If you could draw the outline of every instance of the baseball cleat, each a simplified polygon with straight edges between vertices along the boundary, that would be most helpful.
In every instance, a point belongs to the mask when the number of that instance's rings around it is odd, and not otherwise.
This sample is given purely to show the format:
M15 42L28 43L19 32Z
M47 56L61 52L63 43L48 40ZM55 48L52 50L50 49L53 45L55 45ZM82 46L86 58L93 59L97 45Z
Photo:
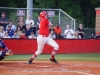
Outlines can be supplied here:
M59 63L55 60L57 59L51 59L50 57L50 61L55 63L57 64Z
M32 62L31 58L30 60L29 58L28 64L31 64Z

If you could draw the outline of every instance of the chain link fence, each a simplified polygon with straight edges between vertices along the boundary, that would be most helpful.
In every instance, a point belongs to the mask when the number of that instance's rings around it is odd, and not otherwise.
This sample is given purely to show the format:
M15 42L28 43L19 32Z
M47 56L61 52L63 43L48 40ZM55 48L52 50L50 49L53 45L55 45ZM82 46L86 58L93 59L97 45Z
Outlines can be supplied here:
M35 8L30 8L31 11L32 9L32 18L34 21L36 25L36 21L38 17L40 12L45 10L45 11L49 12L47 11L52 11L50 12L54 11L54 13L55 11L54 16L48 17L51 22L53 25L54 26L58 25L56 24L59 23L61 28L62 28L62 33L63 35L65 28L66 30L66 26L67 24L71 25L71 27L74 31L75 29L75 20L70 16L60 9L49 9ZM20 16L17 16L17 11L20 10L24 10L25 11L25 15L23 16L24 20L24 22L27 18L27 8L16 8L4 7L0 7L0 13L5 12L6 14L6 16L8 19L13 21L13 24L17 25L17 22Z
M58 25L56 24L59 23L61 28L62 28L62 35L63 35L65 28L66 30L66 26L68 23L71 27L71 29L75 30L76 29L75 24L75 19L74 19L66 13L60 9L50 9L36 8L30 8L31 11L32 9L32 18L34 21L36 25L36 21L38 17L40 12L43 11L48 11L46 12L50 11L54 11L55 12L54 16L49 17L49 19L53 25L54 26ZM6 16L8 19L13 21L13 24L17 26L17 21L18 21L20 16L17 16L17 11L20 10L24 10L25 11L25 15L23 16L24 20L24 22L27 18L27 8L18 8L4 7L0 7L0 13L5 12L6 14ZM84 37L87 38L89 38L93 35L91 34L95 34L95 30L90 28L85 28L85 33L86 33Z

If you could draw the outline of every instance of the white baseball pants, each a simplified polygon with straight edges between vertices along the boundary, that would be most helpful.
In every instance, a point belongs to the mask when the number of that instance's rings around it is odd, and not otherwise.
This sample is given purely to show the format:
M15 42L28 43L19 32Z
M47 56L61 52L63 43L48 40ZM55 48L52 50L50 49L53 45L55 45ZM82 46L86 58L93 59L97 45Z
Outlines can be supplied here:
M43 49L45 44L47 44L55 48L54 49L54 50L58 50L59 48L59 46L50 36L46 37L42 35L38 35L37 39L38 49L35 53L36 55L37 56L42 53Z

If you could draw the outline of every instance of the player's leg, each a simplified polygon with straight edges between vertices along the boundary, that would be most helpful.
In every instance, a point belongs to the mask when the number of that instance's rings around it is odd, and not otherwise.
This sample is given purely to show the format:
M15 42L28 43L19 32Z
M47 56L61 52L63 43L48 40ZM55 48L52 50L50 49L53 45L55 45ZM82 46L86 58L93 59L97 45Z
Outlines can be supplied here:
M0 60L4 59L6 56L10 56L14 54L13 53L10 49L9 51L8 49L4 42L0 39L0 44L1 48L5 49L2 51L0 51Z
M4 59L6 55L6 53L8 50L8 49L2 40L0 38L0 44L1 48L6 49L4 51L0 51L0 60Z
M58 48L59 50L59 45L50 37L48 40L47 44L55 48L54 49L52 52L52 54L50 60L53 62L58 63L55 59L55 55L56 55Z
M8 49L4 42L0 39L0 42L1 48L6 49L2 52L5 54L8 50Z
M7 56L2 52L4 51L0 51L0 60L2 60Z
M44 47L45 41L44 41L40 39L39 40L37 43L38 45L37 50L32 56L32 58L34 58L40 54L42 53Z
M45 38L39 35L37 38L37 42L38 46L37 48L38 48L36 52L33 54L31 58L30 58L28 63L30 64L35 57L42 53L44 46L46 42Z
M4 59L4 57L2 53L2 51L0 51L0 60Z

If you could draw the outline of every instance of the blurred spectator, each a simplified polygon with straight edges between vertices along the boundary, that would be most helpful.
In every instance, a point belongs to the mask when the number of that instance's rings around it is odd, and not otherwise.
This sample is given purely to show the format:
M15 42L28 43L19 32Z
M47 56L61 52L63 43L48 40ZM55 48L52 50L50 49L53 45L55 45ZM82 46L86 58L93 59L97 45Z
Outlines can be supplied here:
M75 34L73 38L77 39L81 39L81 37L82 36L78 35L78 31L75 31Z
M62 29L60 27L58 23L56 27L54 27L55 34L57 39L62 38L61 33L62 33Z
M14 34L14 30L11 29L11 25L10 27L9 25L7 31L9 36L12 37Z
M54 39L55 37L56 39L56 37L53 26L50 26L49 30L50 34L50 37Z
M30 25L26 25L25 35L27 36L27 39L28 37L32 31L30 28Z
M22 33L22 32L20 28L20 26L18 26L16 30L19 37L21 35Z
M17 35L17 31L15 31L13 36L11 37L14 38L19 38L18 33Z
M4 27L2 26L0 26L0 38L3 38L5 34Z
M25 36L25 31L22 31L22 33L20 37L22 39L27 39L27 36Z
M84 35L84 33L83 24L80 24L78 29L77 27L78 35L80 35L82 39Z
M32 31L32 33L33 31L35 36L36 34L36 27L31 24L33 23L30 23L30 28Z
M39 27L38 27L36 32L36 36L38 36L39 32Z
M36 38L34 34L34 32L30 32L32 33L27 37L30 39L36 39Z
M8 18L6 18L6 16L5 12L2 12L2 17L0 19L0 26L3 26L4 28L5 31L6 29L6 27L9 23Z
M40 26L40 22L41 18L39 16L36 21L36 26L37 24L36 30L36 34L34 35L38 36L38 34Z
M11 26L11 29L15 31L16 31L16 27L17 26L13 25L13 23L11 19L9 25L7 25L6 30L8 29L8 26Z
M53 25L49 26L49 33L52 32L54 32L55 34L54 27L52 26Z
M30 15L29 14L28 18L25 23L27 24L25 25L28 25L32 23L32 26L34 26L34 21L32 20Z
M26 25L22 22L18 21L18 25L16 26L19 26L21 31L26 30Z
M22 16L18 18L20 19L17 21L22 22L24 23L24 18Z
M5 34L3 38L11 38L8 33L9 32L5 32Z
M40 23L40 17L38 17L37 21L36 19L36 23L39 27Z
M70 25L66 25L66 29L67 28L64 32L64 34L66 37L67 38L72 39L75 34L75 33L70 27Z

